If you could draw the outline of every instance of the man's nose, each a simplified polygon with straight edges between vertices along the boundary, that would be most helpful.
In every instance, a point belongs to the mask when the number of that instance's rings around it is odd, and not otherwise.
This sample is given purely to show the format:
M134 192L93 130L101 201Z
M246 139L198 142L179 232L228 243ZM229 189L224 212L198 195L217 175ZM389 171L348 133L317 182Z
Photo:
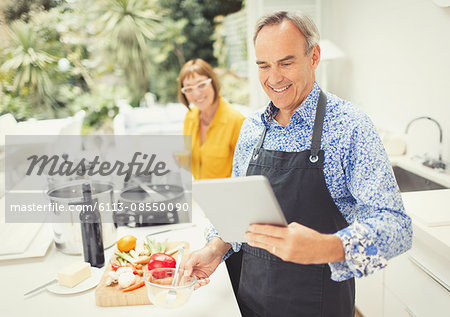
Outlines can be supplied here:
M273 67L270 71L269 75L268 80L270 84L276 84L282 82L284 77L282 73L277 68Z

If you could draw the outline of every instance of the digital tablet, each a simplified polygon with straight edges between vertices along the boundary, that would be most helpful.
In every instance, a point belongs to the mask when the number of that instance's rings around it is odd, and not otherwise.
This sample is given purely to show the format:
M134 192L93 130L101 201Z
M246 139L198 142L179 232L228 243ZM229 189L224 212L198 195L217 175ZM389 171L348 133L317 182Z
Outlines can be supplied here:
M227 242L246 242L245 235L249 225L254 223L263 224L269 224L281 226L287 226L286 220L267 178L260 175L253 176L202 180L194 181L192 185L193 198L201 208L207 217L218 232L222 239Z

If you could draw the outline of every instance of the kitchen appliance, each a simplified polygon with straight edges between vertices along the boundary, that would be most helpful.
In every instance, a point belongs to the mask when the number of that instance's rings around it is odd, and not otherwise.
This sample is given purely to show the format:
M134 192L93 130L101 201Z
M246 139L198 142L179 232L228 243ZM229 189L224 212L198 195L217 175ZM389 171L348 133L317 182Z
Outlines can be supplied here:
M47 184L49 191L55 188L72 182L90 179L92 179L92 177L87 176L90 171L94 167L91 161L86 162L86 166L82 165L77 166L75 171L74 171L69 175L61 175L58 173L54 173L50 174L51 165L45 165L43 174L46 175ZM63 153L61 157L64 163L70 162L68 153ZM80 158L88 157L88 154L80 153ZM80 160L80 159L71 160L76 162Z
M114 215L114 221L119 225L125 225L131 227L136 227L166 224L172 224L189 221L188 217L184 216L180 216L181 212L186 211L187 201L185 194L185 190L182 184L180 173L175 171L170 171L164 175L158 176L153 174L142 176L132 176L129 182L124 183L124 187L119 194L118 207ZM184 212L183 215L188 214Z
M169 224L174 224L179 222L179 213L184 203L186 202L183 187L176 185L148 184L146 185L159 194L153 195L142 189L140 185L131 186L122 190L119 197L118 206L120 206L114 216L114 221L119 225L126 225L132 227L136 227L152 225Z
M67 213L69 213L68 221L53 224L54 239L57 249L66 254L81 254L82 250L82 243L81 226L79 221L80 209L70 208L71 205L78 205L84 202L82 185L87 182L91 185L92 199L98 200L98 209L102 222L102 234L104 247L107 248L115 244L117 227L114 221L112 209L114 205L113 190L113 186L111 183L93 180L78 180L69 182L66 184L57 186L47 192L47 195L52 203L63 205Z

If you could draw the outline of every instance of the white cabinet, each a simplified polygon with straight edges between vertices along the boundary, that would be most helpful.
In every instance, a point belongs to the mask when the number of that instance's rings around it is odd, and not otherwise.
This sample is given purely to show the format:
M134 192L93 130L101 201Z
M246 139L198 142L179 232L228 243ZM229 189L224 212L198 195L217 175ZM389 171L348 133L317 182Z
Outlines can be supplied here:
M450 201L450 189L424 191L402 193L402 197L407 213L412 217L413 231L413 241L412 248L404 254L389 260L387 267L375 275L356 280L356 306L365 317L411 317L450 317L450 225L443 224L448 220ZM444 184L450 187L450 175L436 173L422 166L415 166L415 162L406 160L397 162L401 166L433 181ZM436 221L442 218L446 221Z
M386 317L409 317L450 316L450 292L447 288L436 282L432 276L428 273L406 253L390 260L387 267L381 271L373 275L356 280L356 305L359 311L366 317L377 317L381 316Z
M402 303L400 301L394 294L387 289L384 292L384 299L383 312L379 316L405 317L414 317L407 309L407 307Z
M356 305L359 311L366 317L378 317L383 315L383 281L384 269L364 278L355 279L356 285Z
M399 316L391 313L388 309L393 309L392 301L396 299L400 303L404 306L405 312L411 316L423 317L434 316L450 316L450 292L444 287L438 283L426 272L410 259L407 253L391 260L385 270L384 278L385 294L385 317Z

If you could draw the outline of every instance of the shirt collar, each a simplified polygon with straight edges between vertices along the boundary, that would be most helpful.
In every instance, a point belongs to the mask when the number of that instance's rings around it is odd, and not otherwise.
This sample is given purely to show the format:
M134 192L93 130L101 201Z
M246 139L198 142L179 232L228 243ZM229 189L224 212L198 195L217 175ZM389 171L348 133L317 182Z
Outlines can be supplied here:
M226 102L221 95L220 97L219 95L219 105L214 116L212 121L211 122L211 126L217 124L227 124L226 111ZM198 108L194 106L189 109L193 111L192 116L195 120L195 124L198 125L200 120L199 117L200 112L199 108Z
M303 120L309 125L313 126L315 119L315 112L317 107L320 91L319 85L315 82L312 89L307 97L294 113L291 118L291 123L295 124L299 123ZM275 117L279 110L273 103L274 102L270 101L264 112L261 115L261 119L264 124L268 129L274 116Z

